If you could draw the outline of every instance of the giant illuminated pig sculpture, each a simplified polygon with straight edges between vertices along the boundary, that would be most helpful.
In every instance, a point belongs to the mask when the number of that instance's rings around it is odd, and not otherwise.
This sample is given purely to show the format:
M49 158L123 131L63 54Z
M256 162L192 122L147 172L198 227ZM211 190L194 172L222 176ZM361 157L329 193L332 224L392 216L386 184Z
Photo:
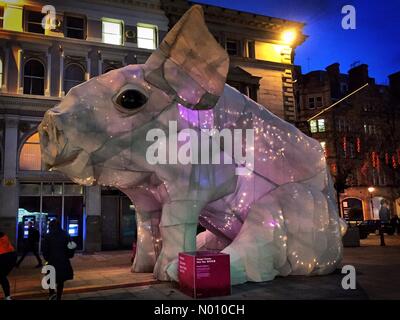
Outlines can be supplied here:
M94 78L72 89L59 105L47 111L39 128L43 160L48 167L63 172L75 182L85 185L99 184L117 187L128 195L136 207L138 230L137 254L131 270L137 272L154 272L155 277L161 280L177 279L177 258L179 252L196 250L196 234L198 222L208 230L197 236L197 249L215 249L230 254L232 283L272 280L276 275L295 275L326 274L335 269L342 257L341 237L346 227L338 216L332 183L320 144L225 83L229 62L228 56L209 32L205 24L201 7L193 6L174 27L144 65L130 65ZM177 161L177 152L182 157L195 154L180 134L185 131L185 138L197 132L200 138L208 134L206 141L211 142L202 152L218 146L217 161L195 161L184 163ZM253 161L237 161L238 153L227 155L229 147L229 134L235 130L253 130L253 138L249 135L233 142L239 150L254 156ZM224 147L219 145L214 133L206 133L205 129L225 130ZM170 126L178 128L174 133ZM162 242L161 251L156 250Z

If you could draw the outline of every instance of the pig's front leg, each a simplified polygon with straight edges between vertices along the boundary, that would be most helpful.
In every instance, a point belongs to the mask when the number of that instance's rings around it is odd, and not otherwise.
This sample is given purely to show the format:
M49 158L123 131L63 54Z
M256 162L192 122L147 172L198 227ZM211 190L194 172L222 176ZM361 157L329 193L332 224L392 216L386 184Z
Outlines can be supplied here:
M163 206L160 227L160 231L163 243L161 252L157 260L154 270L154 276L158 279L163 281L172 280L178 281L177 274L178 256L179 252L192 251L196 251L196 235L199 215L204 205L198 201L184 201L180 200L167 203Z
M152 272L156 262L158 252L155 249L155 242L159 236L159 228L158 226L160 222L162 206L151 191L147 188L132 188L130 189L123 189L122 191L129 196L135 206L136 210L137 236L136 251L135 259L131 268L132 272Z
M156 241L154 232L158 229L159 218L161 214L161 210L159 211L148 212L146 211L137 211L136 215L137 227L137 238L136 253L134 261L131 269L133 273L134 272L152 272L157 258L157 252L155 252L155 241Z

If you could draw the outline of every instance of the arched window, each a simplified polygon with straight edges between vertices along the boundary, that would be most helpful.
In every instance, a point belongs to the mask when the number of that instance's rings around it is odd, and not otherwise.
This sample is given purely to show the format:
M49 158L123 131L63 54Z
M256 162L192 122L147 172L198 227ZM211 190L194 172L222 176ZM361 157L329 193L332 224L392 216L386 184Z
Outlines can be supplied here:
M32 171L37 170L42 170L41 163L41 154L39 137L39 133L35 133L29 137L24 144L22 148L20 153L19 164L19 170L28 170Z
M69 65L68 65L65 70L64 81L64 92L66 93L73 87L85 81L85 73L83 69L80 65L74 63Z
M44 95L44 80L45 70L43 64L38 60L34 59L30 59L25 63L24 70L24 82L23 93L25 94Z

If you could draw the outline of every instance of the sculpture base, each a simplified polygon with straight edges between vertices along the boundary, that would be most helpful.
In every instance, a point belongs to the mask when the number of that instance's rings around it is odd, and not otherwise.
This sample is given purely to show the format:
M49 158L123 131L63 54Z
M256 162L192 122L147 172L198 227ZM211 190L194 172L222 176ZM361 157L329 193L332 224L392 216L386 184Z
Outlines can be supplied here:
M180 290L184 293L194 298L200 298L231 295L230 264L230 258L228 254L208 251L199 251L197 252L191 252L179 253L179 263L178 267Z

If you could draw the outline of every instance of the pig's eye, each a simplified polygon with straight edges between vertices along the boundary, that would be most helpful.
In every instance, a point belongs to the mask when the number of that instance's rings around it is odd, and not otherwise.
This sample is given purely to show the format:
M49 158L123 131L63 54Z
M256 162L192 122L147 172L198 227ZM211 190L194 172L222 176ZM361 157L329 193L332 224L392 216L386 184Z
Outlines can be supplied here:
M129 110L133 110L137 109L141 107L147 102L147 98L144 94L137 90L131 89L130 90L126 90L121 93L116 99L116 103L123 108Z

